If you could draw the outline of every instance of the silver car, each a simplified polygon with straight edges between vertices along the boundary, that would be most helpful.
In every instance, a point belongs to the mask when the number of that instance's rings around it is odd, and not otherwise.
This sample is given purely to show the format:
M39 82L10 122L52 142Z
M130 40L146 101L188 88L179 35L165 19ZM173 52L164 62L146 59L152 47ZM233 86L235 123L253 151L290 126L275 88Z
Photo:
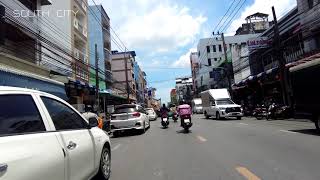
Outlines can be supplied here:
M149 118L146 111L145 110L142 106L133 104L124 104L126 105L121 105L117 107L116 107L114 112L111 116L111 132L116 133L114 132L129 130L138 130L142 132L143 133L147 130L145 129L150 127L150 123Z

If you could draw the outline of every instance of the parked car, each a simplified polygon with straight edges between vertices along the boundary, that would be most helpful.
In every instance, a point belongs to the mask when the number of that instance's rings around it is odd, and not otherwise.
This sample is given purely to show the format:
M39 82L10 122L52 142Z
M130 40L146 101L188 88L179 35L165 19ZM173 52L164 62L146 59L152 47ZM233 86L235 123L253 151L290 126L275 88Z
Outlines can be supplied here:
M202 103L202 99L200 98L195 98L194 100L193 98L191 105L192 103L192 109L193 113L194 113L198 114L203 113Z
M146 129L150 127L150 121L146 111L145 110L142 106L133 104L124 104L126 105L121 105L117 107L116 107L114 112L111 116L111 132L116 133L120 131L131 130L137 130L142 132L143 134L146 130Z
M158 116L157 115L153 108L146 108L146 112L148 113L149 120L156 120Z
M99 179L109 179L110 175L111 160L110 141L108 135L102 130L97 127L98 123L95 119L86 120L75 108L63 100L50 94L38 91L21 88L8 87L0 86L0 163L0 178L4 180L18 180L22 179L27 180L47 180L68 179L73 180L86 179L90 179L97 175Z
M211 116L213 116L217 119L219 119L229 117L235 117L240 120L243 116L243 113L240 105L235 104L231 99L230 95L227 89L211 89L201 93L201 97L202 101L203 109L204 114L207 119Z

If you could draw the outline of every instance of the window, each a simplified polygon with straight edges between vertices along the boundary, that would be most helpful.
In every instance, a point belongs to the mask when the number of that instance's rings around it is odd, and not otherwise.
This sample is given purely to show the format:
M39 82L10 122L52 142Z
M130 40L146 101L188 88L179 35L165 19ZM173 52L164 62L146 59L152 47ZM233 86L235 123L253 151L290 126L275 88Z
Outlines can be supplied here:
M217 61L217 58L214 58L214 61Z
M207 53L210 53L210 46L206 46L207 50Z
M213 45L213 52L216 52L216 45Z
M219 45L219 52L222 52L222 47L223 46Z
M0 135L9 135L23 133L37 132L46 131L45 127L36 105L30 95L0 95Z
M308 5L309 9L312 9L314 4L313 5L313 0L308 0Z
M76 113L78 112L76 112L64 104L56 100L49 98L45 97L41 97L41 98L47 109L55 126L56 130L62 130L81 129L85 129L89 126L88 125L83 118Z
M209 66L213 65L211 63L211 59L209 57L208 62L208 66Z
M200 58L200 52L199 50L198 55Z

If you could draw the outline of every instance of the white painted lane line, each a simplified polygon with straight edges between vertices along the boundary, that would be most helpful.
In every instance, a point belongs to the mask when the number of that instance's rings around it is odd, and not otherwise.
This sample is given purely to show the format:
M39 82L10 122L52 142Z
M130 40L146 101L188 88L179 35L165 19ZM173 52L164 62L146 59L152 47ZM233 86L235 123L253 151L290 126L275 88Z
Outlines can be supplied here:
M111 151L114 151L118 149L121 145L122 144L118 144L112 148Z
M281 132L289 133L296 134L297 132L290 131L286 130L278 130Z
M202 142L206 142L207 140L207 139L201 136L197 136L198 140L200 140Z
M238 123L241 125L248 125L250 124L244 123Z

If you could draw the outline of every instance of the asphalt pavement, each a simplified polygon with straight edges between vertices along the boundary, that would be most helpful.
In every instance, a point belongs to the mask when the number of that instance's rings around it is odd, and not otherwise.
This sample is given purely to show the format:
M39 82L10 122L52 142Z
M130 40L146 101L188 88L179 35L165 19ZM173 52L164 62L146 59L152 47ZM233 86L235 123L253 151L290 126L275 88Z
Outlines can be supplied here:
M141 134L130 132L125 133L120 136L111 139L112 145L112 169L111 180L234 180L243 180L247 179L254 180L262 179L267 180L320 180L320 135L314 129L314 125L308 121L276 120L272 121L260 120L256 120L252 118L244 118L241 120L226 120L204 119L202 115L193 115L193 125L190 133L184 133L178 123L174 123L171 121L168 129L162 129L160 123L160 119L151 122L151 127L145 134Z

